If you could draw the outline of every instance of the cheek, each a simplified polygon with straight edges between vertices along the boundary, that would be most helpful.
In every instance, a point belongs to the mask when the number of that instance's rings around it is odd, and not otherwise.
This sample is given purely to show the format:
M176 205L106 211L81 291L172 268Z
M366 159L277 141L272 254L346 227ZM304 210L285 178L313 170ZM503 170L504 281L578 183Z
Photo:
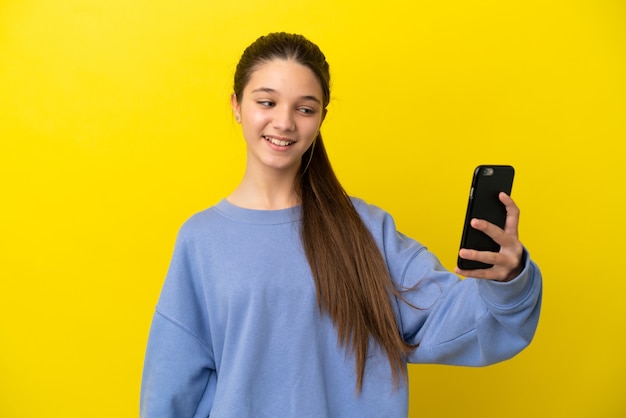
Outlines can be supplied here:
M309 135L313 137L313 140L315 138L320 130L322 122L320 120L314 122L309 125L307 130L309 133Z
M242 108L242 120L249 125L257 126L267 124L269 119L269 112L264 111L257 109L253 106L246 106Z

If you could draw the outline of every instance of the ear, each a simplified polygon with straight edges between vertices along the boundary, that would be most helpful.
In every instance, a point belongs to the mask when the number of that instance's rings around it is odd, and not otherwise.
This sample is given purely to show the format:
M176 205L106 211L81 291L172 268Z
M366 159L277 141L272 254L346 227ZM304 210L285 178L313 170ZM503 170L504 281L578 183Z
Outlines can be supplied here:
M240 107L239 103L237 99L237 95L233 92L231 95L231 106L237 123L241 123L241 118Z

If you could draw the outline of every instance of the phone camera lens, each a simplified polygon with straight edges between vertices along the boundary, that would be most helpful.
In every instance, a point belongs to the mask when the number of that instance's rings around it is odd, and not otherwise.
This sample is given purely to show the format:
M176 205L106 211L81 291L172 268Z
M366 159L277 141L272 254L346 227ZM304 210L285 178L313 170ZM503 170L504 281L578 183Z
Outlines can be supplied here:
M489 176L493 175L494 171L494 169L489 167L485 167L487 168L483 168L483 175L485 176Z

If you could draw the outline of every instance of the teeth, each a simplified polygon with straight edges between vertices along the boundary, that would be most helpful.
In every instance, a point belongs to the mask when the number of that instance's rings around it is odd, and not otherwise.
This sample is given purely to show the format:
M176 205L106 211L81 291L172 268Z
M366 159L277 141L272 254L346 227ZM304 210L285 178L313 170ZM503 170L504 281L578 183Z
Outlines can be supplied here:
M264 138L268 141L275 145L282 146L286 146L290 145L294 143L294 141L279 140L279 139L269 137L265 136Z

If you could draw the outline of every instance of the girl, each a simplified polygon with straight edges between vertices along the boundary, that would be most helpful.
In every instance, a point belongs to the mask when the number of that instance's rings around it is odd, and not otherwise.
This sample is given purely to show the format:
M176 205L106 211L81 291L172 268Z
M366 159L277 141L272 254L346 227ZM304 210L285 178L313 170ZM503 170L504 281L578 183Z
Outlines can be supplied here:
M455 272L474 277L463 280L445 269L424 246L396 231L392 218L384 211L346 194L331 169L320 133L330 96L329 64L317 46L298 34L273 33L258 39L244 51L235 73L232 108L247 145L246 171L240 184L227 199L189 219L180 230L171 264L154 316L145 359L141 399L142 417L407 417L407 362L482 366L510 358L530 343L538 323L541 295L541 274L517 238L519 210L506 194L499 196L508 211L505 229L476 219L472 224L502 245L499 253L460 250L463 258L494 264L490 269Z

